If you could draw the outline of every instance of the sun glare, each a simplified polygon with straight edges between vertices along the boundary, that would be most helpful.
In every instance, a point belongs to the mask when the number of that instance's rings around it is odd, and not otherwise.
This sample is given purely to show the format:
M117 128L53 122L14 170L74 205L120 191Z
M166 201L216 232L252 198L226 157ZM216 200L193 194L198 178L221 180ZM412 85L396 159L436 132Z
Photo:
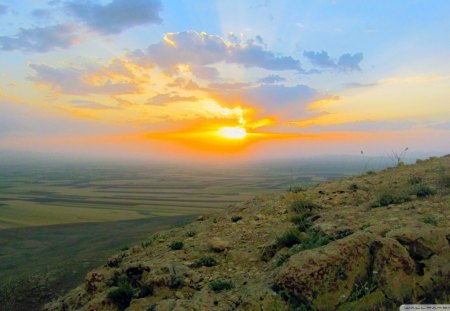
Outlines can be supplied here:
M241 127L221 127L218 132L222 137L230 139L242 139L246 137L247 133L245 128Z

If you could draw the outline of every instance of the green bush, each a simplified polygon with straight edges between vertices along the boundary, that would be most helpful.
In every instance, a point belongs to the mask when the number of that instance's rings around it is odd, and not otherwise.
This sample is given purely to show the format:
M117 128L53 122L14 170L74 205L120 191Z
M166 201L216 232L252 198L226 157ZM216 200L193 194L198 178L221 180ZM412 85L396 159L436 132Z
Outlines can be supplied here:
M232 222L235 223L242 219L242 217L240 216L232 216L231 219Z
M213 257L209 256L205 257L203 257L199 259L195 262L195 266L200 267L204 266L206 267L210 267L214 266L218 264L217 260Z
M131 286L127 283L121 283L119 287L115 288L113 288L108 292L107 297L109 300L119 308L119 310L123 310L127 308L130 304L133 296L133 292Z
M310 200L306 198L297 198L296 200L291 203L291 210L297 213L303 213L307 211L307 210L310 211L317 206Z
M173 250L181 250L183 248L184 244L182 241L174 241L168 246Z
M128 246L124 246L119 250L122 251L126 251L130 248Z
M436 217L430 215L426 217L423 220L424 223L430 224L436 226L437 226L437 221Z
M319 229L311 229L307 231L306 237L305 237L301 240L301 244L300 246L301 250L305 250L312 249L328 244L330 241L329 237L322 231Z
M209 286L213 291L218 292L225 290L229 290L235 287L232 281L230 280L214 280L209 283Z
M187 230L186 235L189 237L194 237L196 235L196 231L192 230L188 231Z
M417 197L425 197L430 196L435 194L436 192L433 188L425 184L418 184L413 190L413 194L417 195Z
M292 246L300 243L301 241L300 236L300 232L296 229L291 229L280 236L276 238L276 243L278 247L292 247Z
M398 204L406 202L410 200L408 195L403 193L394 193L394 191L389 190L387 191L381 192L376 199L372 204L371 207L380 207L387 206L391 204Z
M291 218L291 222L298 226L297 227L300 231L304 231L308 229L310 226L311 225L305 214L300 214L296 215Z
M349 190L353 192L356 192L359 188L357 184L355 183L353 183L349 185Z
M139 298L147 297L153 295L154 291L154 287L153 284L145 284L140 286L139 294Z
M183 278L182 276L178 276L172 275L169 283L169 287L172 289L176 289L182 287L184 285Z

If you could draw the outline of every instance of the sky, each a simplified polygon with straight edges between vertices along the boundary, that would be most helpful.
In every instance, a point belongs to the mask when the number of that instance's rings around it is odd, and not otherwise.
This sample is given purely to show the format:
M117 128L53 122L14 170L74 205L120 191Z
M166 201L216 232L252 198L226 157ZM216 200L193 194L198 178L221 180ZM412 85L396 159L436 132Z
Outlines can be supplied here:
M290 158L328 154L352 154L381 155L401 151L408 147L409 152L445 154L450 152L450 30L450 1L369 1L200 0L98 0L0 1L0 151L7 150L61 154L130 157L166 160L232 161L237 159Z

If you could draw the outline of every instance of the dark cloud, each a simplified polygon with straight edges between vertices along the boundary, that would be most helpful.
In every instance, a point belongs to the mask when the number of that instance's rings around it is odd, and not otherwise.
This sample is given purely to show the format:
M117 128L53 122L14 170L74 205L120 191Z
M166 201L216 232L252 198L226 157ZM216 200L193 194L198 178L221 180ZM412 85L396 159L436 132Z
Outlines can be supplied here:
M162 105L175 102L190 102L195 101L198 99L196 97L192 96L188 96L186 97L177 95L176 92L170 92L172 93L159 94L153 97L149 100L147 104L152 105Z
M90 74L95 73L96 68L75 68L71 67L65 68L56 68L45 65L31 64L30 67L35 71L35 75L28 77L29 80L47 85L55 91L67 94L83 95L92 94L118 94L133 93L137 91L137 86L132 83L120 82L113 82L109 80L100 85L89 84L85 78Z
M257 82L267 84L274 84L272 83L282 82L286 81L286 79L280 76L276 75L269 75L265 77L258 80Z
M323 50L319 52L309 51L305 51L303 54L310 62L313 66L323 69L331 69L344 72L358 71L362 70L359 65L363 59L363 53L356 53L352 55L348 53L342 55L336 60L330 57L327 52Z
M73 1L66 3L67 9L77 18L93 30L103 34L115 34L120 33L132 27L148 24L158 24L163 21L159 16L162 6L160 0L114 0L107 4L103 5L91 0L86 0L82 1Z
M0 16L7 13L8 11L8 10L7 6L0 4Z
M74 32L73 28L67 25L59 24L45 27L21 28L15 36L0 36L0 50L7 51L19 50L29 52L41 52L39 53L47 52L55 48L66 49L78 42L78 38Z
M142 64L152 65L156 65L168 71L172 71L177 64L188 64L197 68L223 62L240 65L248 68L255 67L276 71L289 70L293 70L299 72L304 72L299 61L288 56L281 56L265 49L256 40L250 40L245 43L238 43L226 42L222 37L190 31L191 32L183 32L166 34L165 39L158 43L151 45L145 50L138 50L131 53L131 57L136 61Z

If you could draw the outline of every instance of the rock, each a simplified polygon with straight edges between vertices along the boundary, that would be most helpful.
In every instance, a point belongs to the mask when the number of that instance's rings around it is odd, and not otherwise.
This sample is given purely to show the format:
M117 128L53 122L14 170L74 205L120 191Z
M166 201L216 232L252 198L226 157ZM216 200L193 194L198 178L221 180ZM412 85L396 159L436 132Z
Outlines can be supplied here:
M213 237L215 238L211 238L208 242L208 245L213 251L218 252L222 252L230 248L230 243L217 237Z
M207 219L207 216L205 215L200 215L199 217L198 215L197 221L203 221Z
M367 295L380 288L391 301L402 302L413 294L415 264L405 248L394 239L384 238L368 233L360 232L322 247L298 253L292 256L277 276L278 286L295 301L302 301L312 305L318 310L332 310L347 302L353 291L358 290L362 287L367 287ZM366 309L377 309L376 305L370 306ZM374 300L378 304L379 296Z

